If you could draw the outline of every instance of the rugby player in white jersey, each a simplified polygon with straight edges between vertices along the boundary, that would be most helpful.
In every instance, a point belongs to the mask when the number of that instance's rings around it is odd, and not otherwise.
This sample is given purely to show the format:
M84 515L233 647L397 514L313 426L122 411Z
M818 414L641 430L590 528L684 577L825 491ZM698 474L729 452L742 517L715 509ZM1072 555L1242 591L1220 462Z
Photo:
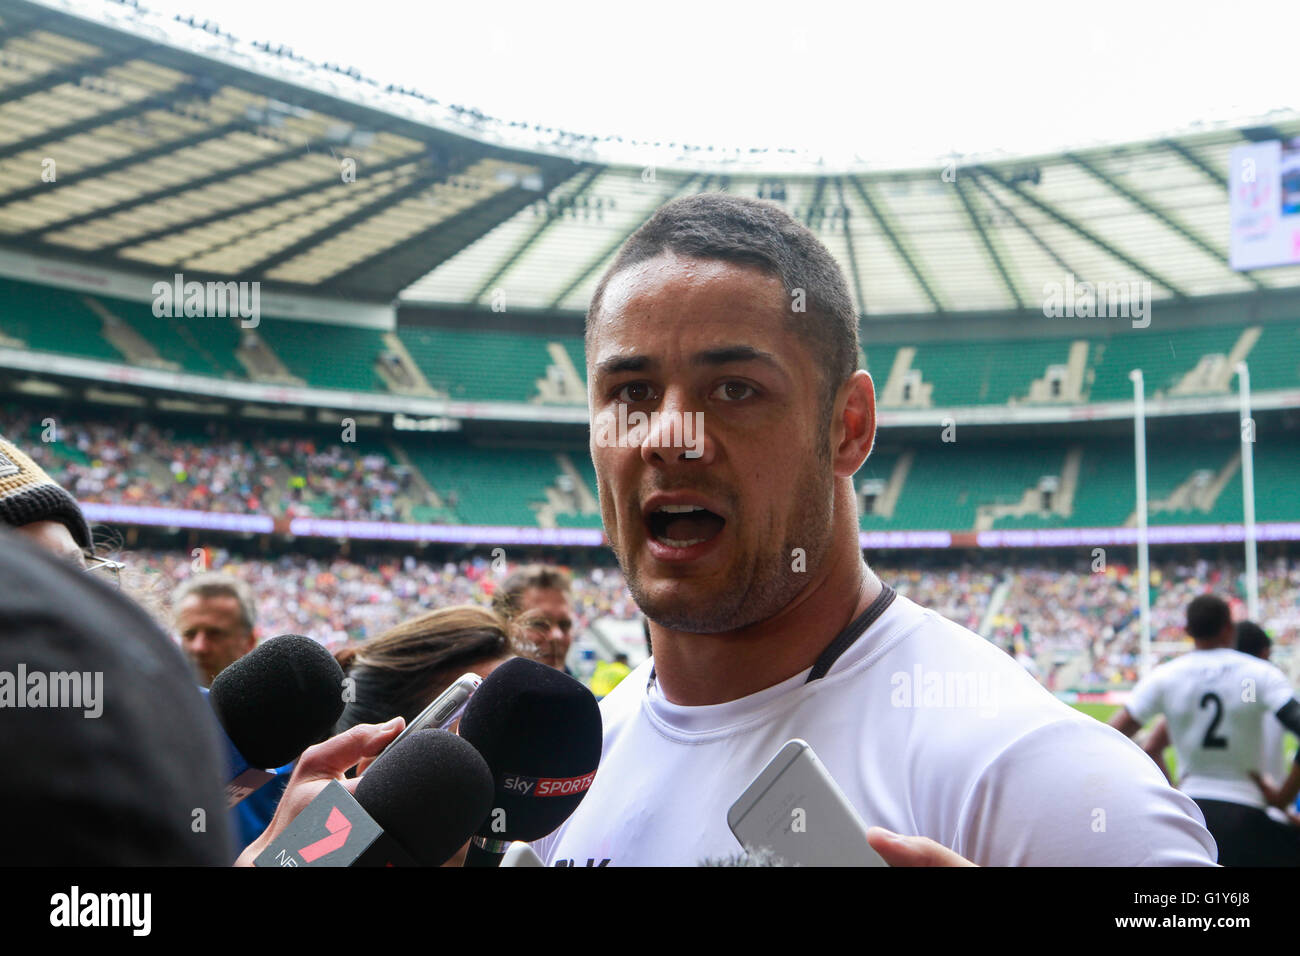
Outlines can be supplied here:
M1271 782L1283 780L1287 775L1287 762L1283 745L1284 727L1274 714L1267 714L1262 721L1261 734L1260 775ZM1240 621L1235 624L1237 650L1265 661L1270 660L1272 641L1259 625L1251 621ZM1143 740L1141 745L1170 781L1176 785L1164 761L1164 753L1171 745L1166 717L1161 716ZM1267 808L1269 815L1280 822L1300 822L1300 816L1289 806L1286 811L1271 806Z
M1186 629L1196 649L1158 667L1136 685L1127 704L1112 717L1111 724L1129 737L1155 716L1163 713L1178 761L1180 789L1196 801L1219 848L1219 861L1226 866L1269 866L1300 865L1300 829L1271 818L1266 811L1269 798L1285 799L1258 776L1275 771L1271 760L1265 760L1265 722L1300 732L1300 707L1284 674L1269 662L1233 648L1236 634L1227 603L1214 595L1200 595L1188 604ZM1280 743L1268 745L1276 752Z
M593 455L604 528L639 607L650 620L654 655L601 702L605 744L594 784L569 821L535 847L548 865L686 865L735 855L739 848L726 823L727 809L787 739L807 740L866 822L901 836L872 831L872 844L890 864L945 863L1075 865L1210 864L1217 853L1193 801L1171 788L1137 745L1055 699L997 646L895 593L862 560L853 478L873 447L876 412L872 379L859 366L857 319L843 274L817 237L773 205L723 194L701 194L667 204L628 240L598 285L589 308L586 341Z

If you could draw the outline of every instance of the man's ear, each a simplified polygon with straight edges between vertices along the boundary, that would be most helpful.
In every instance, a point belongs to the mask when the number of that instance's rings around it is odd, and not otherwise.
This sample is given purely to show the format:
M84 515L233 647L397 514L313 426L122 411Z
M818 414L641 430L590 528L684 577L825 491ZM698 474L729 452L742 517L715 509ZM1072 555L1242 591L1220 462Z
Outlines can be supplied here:
M875 385L866 370L858 370L841 387L836 400L832 432L836 442L833 452L834 474L838 477L850 477L858 471L872 450L876 429Z

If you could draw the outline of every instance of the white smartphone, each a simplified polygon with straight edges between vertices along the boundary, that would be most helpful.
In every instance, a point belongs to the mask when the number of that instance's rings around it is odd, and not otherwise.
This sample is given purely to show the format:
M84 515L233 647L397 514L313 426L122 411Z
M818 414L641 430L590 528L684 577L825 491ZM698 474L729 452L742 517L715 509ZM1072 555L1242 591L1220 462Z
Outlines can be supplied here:
M473 673L466 673L460 677L422 711L384 750L375 760L381 759L386 752L411 733L421 729L445 729L462 715L472 694L482 682L483 678Z
M787 742L734 803L727 814L728 826L743 848L765 848L788 864L804 866L887 866L884 860L871 848L866 839L867 826L806 741L796 738Z
M511 843L499 864L500 868L523 867L535 868L536 867L545 867L542 861L528 843L516 841Z

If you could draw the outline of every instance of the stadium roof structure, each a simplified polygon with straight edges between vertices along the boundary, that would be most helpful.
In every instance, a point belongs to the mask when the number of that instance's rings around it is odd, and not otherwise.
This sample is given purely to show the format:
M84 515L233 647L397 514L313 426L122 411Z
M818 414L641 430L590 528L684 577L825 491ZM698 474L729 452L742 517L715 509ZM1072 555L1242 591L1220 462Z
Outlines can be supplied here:
M611 162L580 137L500 122L332 67L311 65L281 48L247 45L210 28L150 18L130 4L0 0L0 247L142 274L262 282L270 289L379 303L402 302L486 308L503 299L510 308L577 315L621 243L665 201L712 189L771 199L813 228L844 267L859 312L864 318L1040 309L1046 285L1073 278L1095 283L1149 282L1156 301L1300 287L1300 266L1237 273L1228 265L1228 153L1239 143L1300 135L1300 115L1290 113L1147 141L1016 159L963 160L929 169L834 171L792 167L786 156L737 162L681 150L674 158L647 151L645 163Z

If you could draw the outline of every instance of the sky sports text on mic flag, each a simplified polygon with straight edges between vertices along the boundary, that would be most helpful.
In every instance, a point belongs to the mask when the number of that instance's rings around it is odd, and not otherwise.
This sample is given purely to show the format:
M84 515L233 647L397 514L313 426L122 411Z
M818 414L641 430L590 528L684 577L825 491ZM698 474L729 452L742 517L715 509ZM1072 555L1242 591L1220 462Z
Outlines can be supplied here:
M571 677L535 661L516 657L497 668L481 685L468 705L460 725L460 735L476 747L491 769L496 791L492 813L475 834L464 865L496 867L512 841L534 841L551 833L573 813L593 783L600 760L603 734L599 706L589 690Z

